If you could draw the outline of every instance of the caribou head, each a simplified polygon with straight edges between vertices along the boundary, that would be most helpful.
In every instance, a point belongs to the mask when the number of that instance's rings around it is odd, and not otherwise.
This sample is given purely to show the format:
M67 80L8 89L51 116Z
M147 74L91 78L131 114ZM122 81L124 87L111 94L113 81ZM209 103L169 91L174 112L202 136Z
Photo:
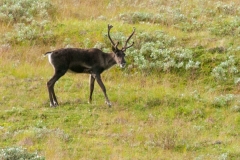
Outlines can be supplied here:
M128 43L131 38L134 35L135 31L135 27L132 33L128 38L126 41L124 46L120 49L118 48L119 42L115 43L114 42L111 37L110 35L110 31L113 26L109 24L108 25L108 38L109 38L112 45L112 50L115 54L115 57L114 58L116 62L121 68L125 67L126 62L124 58L125 57L125 53L124 53L126 50L134 45L134 41L131 45L127 46Z

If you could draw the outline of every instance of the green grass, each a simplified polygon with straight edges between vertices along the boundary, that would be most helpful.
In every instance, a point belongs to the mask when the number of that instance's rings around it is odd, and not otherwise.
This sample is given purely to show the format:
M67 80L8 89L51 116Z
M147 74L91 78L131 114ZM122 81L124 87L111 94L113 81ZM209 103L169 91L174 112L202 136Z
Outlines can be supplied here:
M1 119L1 147L14 146L22 146L28 148L29 151L37 151L49 159L78 159L82 157L89 159L127 159L131 158L140 159L156 159L160 158L175 159L179 158L184 159L190 159L202 156L207 159L216 159L227 153L229 158L236 159L239 155L238 145L239 129L239 112L229 108L234 105L235 101L231 101L228 106L214 107L214 101L212 98L216 91L199 90L199 84L191 81L185 85L180 78L172 76L164 76L160 79L155 76L144 77L137 75L140 80L130 79L121 72L117 71L121 78L113 80L115 68L103 74L104 80L107 87L109 96L113 103L113 108L108 108L104 103L104 99L100 87L96 86L94 97L93 104L87 104L88 94L88 75L80 75L77 76L69 74L62 78L56 85L56 92L60 101L60 106L56 108L50 108L47 95L46 84L47 78L40 78L39 76L31 78L16 78L6 77L1 79L6 85L1 88L2 93L0 121ZM179 82L177 84L172 82L173 77Z
M226 61L229 55L234 55L235 63L222 69L230 71L231 67L240 70L239 37L238 29L234 24L238 24L239 8L239 1L232 1L236 5L232 5L226 1L212 1L203 5L201 1L190 1L174 3L169 1L164 2L154 1L150 2L146 1L139 2L133 1L86 1L68 3L56 0L52 1L56 11L50 10L51 18L45 29L41 28L35 34L40 37L42 31L52 31L44 38L24 39L20 43L14 40L8 41L1 41L0 50L0 138L0 149L15 147L24 147L31 153L37 153L47 159L84 159L177 159L230 159L237 160L240 156L239 142L240 124L240 84L236 82L239 77L239 72L226 75L227 80L216 80L211 73L213 68ZM113 106L109 108L104 102L104 95L97 84L93 96L93 103L88 105L89 87L89 76L85 74L74 75L69 72L56 83L55 89L60 105L56 108L50 108L46 84L53 74L53 70L46 57L42 56L45 52L70 45L76 47L91 48L98 42L105 44L104 49L110 49L110 44L106 36L108 22L113 25L112 33L116 38L118 34L128 35L132 32L132 28L136 27L136 34L133 38L137 46L133 49L140 48L145 41L141 42L136 37L142 33L149 35L161 31L171 38L176 36L176 42L171 46L166 47L190 49L193 53L193 60L202 62L198 69L188 70L174 68L166 71L159 69L139 69L130 53L134 50L127 50L129 55L126 59L129 65L124 70L120 69L116 66L102 74L102 78ZM0 35L5 35L5 31L15 34L14 26L17 22L0 21ZM223 31L218 25L223 26L219 21L219 15L234 28L234 34L226 33L228 26ZM149 13L155 16L163 10L165 21L153 21L152 17L141 19ZM140 17L136 16L133 23L130 15L128 20L120 19L121 14L131 15L139 12ZM169 10L159 9L162 5L174 11L171 16L176 19L169 19ZM180 21L178 12L184 14L186 18ZM196 18L197 24L192 25L191 18ZM39 22L45 18L38 17ZM201 21L205 25L199 26ZM218 51L222 47L225 51Z

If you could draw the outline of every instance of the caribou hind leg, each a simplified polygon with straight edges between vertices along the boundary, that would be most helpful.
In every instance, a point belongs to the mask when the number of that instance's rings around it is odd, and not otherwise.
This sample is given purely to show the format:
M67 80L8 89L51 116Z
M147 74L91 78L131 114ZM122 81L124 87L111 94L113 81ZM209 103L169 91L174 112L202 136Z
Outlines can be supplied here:
M93 102L92 101L92 94L94 89L94 85L95 79L94 75L91 74L89 80L90 86L90 90L89 103Z

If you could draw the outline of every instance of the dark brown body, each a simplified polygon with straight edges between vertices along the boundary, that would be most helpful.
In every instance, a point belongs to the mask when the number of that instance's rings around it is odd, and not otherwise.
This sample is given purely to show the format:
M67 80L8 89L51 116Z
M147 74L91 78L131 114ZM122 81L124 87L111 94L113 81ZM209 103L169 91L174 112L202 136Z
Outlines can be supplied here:
M63 72L64 69L67 73L67 70L78 73L87 73L91 74L94 73L98 73L100 74L105 70L111 67L116 64L116 62L114 58L114 53L105 53L100 50L95 48L91 49L87 49L69 48L65 48L67 49L62 49L56 50L52 52L48 52L47 54L51 53L50 60L49 58L51 64L56 67ZM124 62L121 63L125 63L125 60ZM61 63L58 62L61 61Z

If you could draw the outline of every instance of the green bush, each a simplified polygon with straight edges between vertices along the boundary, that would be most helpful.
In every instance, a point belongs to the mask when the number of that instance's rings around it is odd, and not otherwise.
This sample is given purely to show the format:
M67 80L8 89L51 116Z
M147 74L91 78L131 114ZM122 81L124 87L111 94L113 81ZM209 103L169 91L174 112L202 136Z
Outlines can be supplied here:
M231 55L225 60L226 61L221 62L218 66L214 67L212 71L212 75L216 80L221 81L226 81L228 79L233 79L237 78L237 76L239 72L235 59L235 56Z
M171 25L188 20L184 14L182 14L180 10L172 10L169 8L165 9L165 7L161 7L159 11L160 13L155 14L146 12L139 12L127 13L123 13L119 15L119 19L125 22L130 23L148 22L152 23L156 23L166 25Z
M219 36L235 36L239 37L240 35L240 19L239 17L235 17L230 20L225 20L220 16L221 17L217 18L216 22L214 22L209 28L209 32L210 30L211 34Z
M127 56L129 56L132 60L134 65L135 65L141 69L152 69L166 71L170 71L176 69L178 70L181 69L189 70L198 68L200 64L200 62L194 60L193 53L190 49L183 48L181 47L177 47L177 41L175 37L171 37L163 32L157 31L151 34L147 33L141 33L137 35L136 36L136 47L127 52Z
M218 97L215 97L214 102L215 103L213 103L215 107L220 107L218 108L223 107L230 107L228 106L232 103L230 102L233 102L236 98L237 97L232 94L228 94L226 95L222 95Z
M37 1L39 0L3 0L1 1L0 2L0 22L13 23L29 23L33 21L35 19L48 19L54 16L56 8L48 1L46 0Z
M50 21L54 16L56 12L56 8L48 1L28 0L4 0L0 2L0 22L7 23L13 23L14 29L10 32L5 33L1 39L3 43L18 44L27 42L31 44L40 43L38 42L47 43L54 41L54 36L51 29L50 25Z
M8 147L10 148L5 148L0 150L0 159L3 160L45 160L45 158L41 156L40 156L36 153L30 153L26 151L27 150L21 147Z
M14 30L11 31L13 32L8 32L3 35L3 39L5 43L17 44L28 43L32 44L39 43L47 43L51 42L54 43L55 41L55 36L53 32L48 26L50 25L49 22L50 21L44 21L40 22L34 21L32 23L28 25L24 23L18 23L15 25L14 26Z

